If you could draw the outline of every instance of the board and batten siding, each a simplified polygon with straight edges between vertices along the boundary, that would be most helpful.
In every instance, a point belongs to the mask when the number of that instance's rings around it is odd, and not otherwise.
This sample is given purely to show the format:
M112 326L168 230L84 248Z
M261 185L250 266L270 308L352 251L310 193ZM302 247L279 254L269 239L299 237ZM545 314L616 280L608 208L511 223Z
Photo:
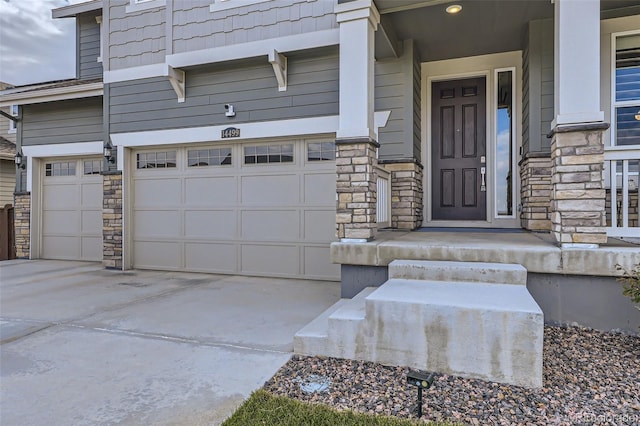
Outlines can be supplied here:
M315 51L313 57L307 55L300 57L292 56L288 57L288 88L280 93L272 66L265 61L260 63L249 62L231 67L209 66L186 71L186 101L178 104L176 95L167 79L162 77L109 84L109 101L110 133L116 133L218 125L227 124L231 125L248 122L277 120L332 115L337 115L339 110L339 81L338 58L335 48L331 48L329 56L316 57L319 51ZM225 116L224 104L233 104L237 116L231 119Z
M334 10L334 2L327 0L275 0L223 10L211 12L210 7L212 0L181 0L173 3L173 53L179 53L274 38L330 29L338 27Z
M103 130L102 97L93 97L81 99L29 105L23 105L22 138L22 146L65 143L86 142L99 141L103 140Z
M552 19L531 21L529 25L525 48L523 54L523 153L532 152L550 152L550 139L547 138L554 115L554 32Z
M391 114L385 127L379 129L378 142L380 143L379 158L383 160L420 158L420 65L413 48L413 44L410 40L404 42L403 56L399 58L380 60L375 63L375 111L385 111L390 110Z
M166 7L160 7L127 13L126 8L130 4L129 0L111 0L104 5L109 8L109 38L107 44L109 52L109 69L114 70L132 67L161 63L165 62L166 36Z
M89 79L103 76L103 71L102 63L97 61L100 54L100 26L96 20L96 14L84 14L77 17L77 33L78 41L77 74L79 79Z

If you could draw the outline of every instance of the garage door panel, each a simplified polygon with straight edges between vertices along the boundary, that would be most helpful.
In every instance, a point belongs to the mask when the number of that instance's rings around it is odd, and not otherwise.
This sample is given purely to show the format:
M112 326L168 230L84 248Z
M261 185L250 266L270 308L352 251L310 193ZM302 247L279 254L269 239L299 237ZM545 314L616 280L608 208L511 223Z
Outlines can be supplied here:
M335 171L332 170L331 173L317 174L308 174L304 176L304 190L305 198L304 202L308 204L317 204L330 205L335 203L335 191L327 191L327 188L335 188L336 182L336 178Z
M96 237L81 237L81 248L83 256L86 260L92 260L97 261L102 260L103 253L102 236Z
M87 208L102 209L102 182L96 183L83 183L81 186L81 203L83 208Z
M331 263L330 258L330 247L318 247L308 246L304 248L304 274L311 277L318 278L332 278L340 275L340 265Z
M180 212L168 210L166 211L135 211L134 216L135 223L134 236L137 238L156 238L179 237L181 234L180 219Z
M241 272L249 274L262 274L286 276L296 276L300 275L299 266L299 248L295 246L261 245L254 244L250 245L241 245Z
M250 205L263 205L267 206L286 205L299 203L299 179L297 175L293 174L291 175L277 175L243 176L241 182L242 203Z
M96 230L101 230L103 222L102 217L102 211L90 211L84 210L81 215L82 219L81 224L81 232L84 234L91 233L95 234Z
M336 219L335 210L308 210L304 212L304 236L306 241L330 243L333 239L336 227L335 222Z
M75 181L58 185L53 185L49 184L45 186L43 196L43 205L47 210L56 209L69 210L73 209L77 206L80 206L79 192L77 183Z
M278 241L285 242L298 241L300 238L299 225L299 212L296 210L279 210L275 211L261 210L241 211L242 223L242 229L241 236L243 240L268 241Z
M150 179L136 180L134 187L136 206L142 208L155 207L178 206L181 202L181 180L177 178L173 179Z
M218 211L185 211L185 236L188 238L206 238L218 240L232 240L237 238L236 225L237 218L235 210L220 210Z
M213 272L236 273L237 257L237 246L233 244L199 243L185 243L185 255L186 263L185 265L188 270Z
M143 268L156 268L160 267L166 269L181 269L181 244L176 242L146 241L137 241L134 247L134 256L136 260L136 267Z
M185 202L187 206L220 206L235 205L237 202L236 177L225 177L195 178L187 178L185 181Z
M42 240L42 249L48 259L54 259L75 260L82 259L81 255L79 238L75 236L49 236L43 235Z
M42 222L43 230L43 235L79 235L81 228L81 211L44 210Z

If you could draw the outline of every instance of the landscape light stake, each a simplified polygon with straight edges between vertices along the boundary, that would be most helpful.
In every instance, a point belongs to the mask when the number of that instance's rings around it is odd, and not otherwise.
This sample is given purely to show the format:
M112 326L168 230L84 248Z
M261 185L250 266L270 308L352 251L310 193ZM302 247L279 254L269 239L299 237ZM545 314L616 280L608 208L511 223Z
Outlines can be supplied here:
M423 372L415 370L410 370L407 374L407 383L415 386L418 388L417 401L417 416L418 418L422 417L422 403L423 405L422 393L423 389L429 389L433 383L435 379L435 373L431 373Z

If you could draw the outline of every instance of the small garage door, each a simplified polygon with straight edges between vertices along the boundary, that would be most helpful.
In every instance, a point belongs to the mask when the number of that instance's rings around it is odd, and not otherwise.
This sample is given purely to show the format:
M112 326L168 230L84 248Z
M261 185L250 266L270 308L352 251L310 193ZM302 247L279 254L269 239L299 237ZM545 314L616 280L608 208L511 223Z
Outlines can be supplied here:
M339 267L330 262L329 246L335 235L335 178L334 142L297 140L266 143L223 144L138 151L133 154L133 228L134 242L133 263L135 268L147 268L267 276L335 279L339 278Z
M102 160L99 156L94 158L45 160L43 165L42 224L41 257L47 259L56 259L98 261L102 261L102 178L101 174Z

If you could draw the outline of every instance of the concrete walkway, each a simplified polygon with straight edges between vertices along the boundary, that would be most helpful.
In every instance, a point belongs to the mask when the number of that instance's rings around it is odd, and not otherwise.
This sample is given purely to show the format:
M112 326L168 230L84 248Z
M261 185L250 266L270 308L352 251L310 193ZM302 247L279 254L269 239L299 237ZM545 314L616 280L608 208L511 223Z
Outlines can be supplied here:
M293 334L339 299L339 283L311 281L149 271L109 271L94 263L59 261L19 261L0 262L0 424L7 425L85 425L102 424L169 425L213 425L221 423L254 390L258 388L291 357Z

